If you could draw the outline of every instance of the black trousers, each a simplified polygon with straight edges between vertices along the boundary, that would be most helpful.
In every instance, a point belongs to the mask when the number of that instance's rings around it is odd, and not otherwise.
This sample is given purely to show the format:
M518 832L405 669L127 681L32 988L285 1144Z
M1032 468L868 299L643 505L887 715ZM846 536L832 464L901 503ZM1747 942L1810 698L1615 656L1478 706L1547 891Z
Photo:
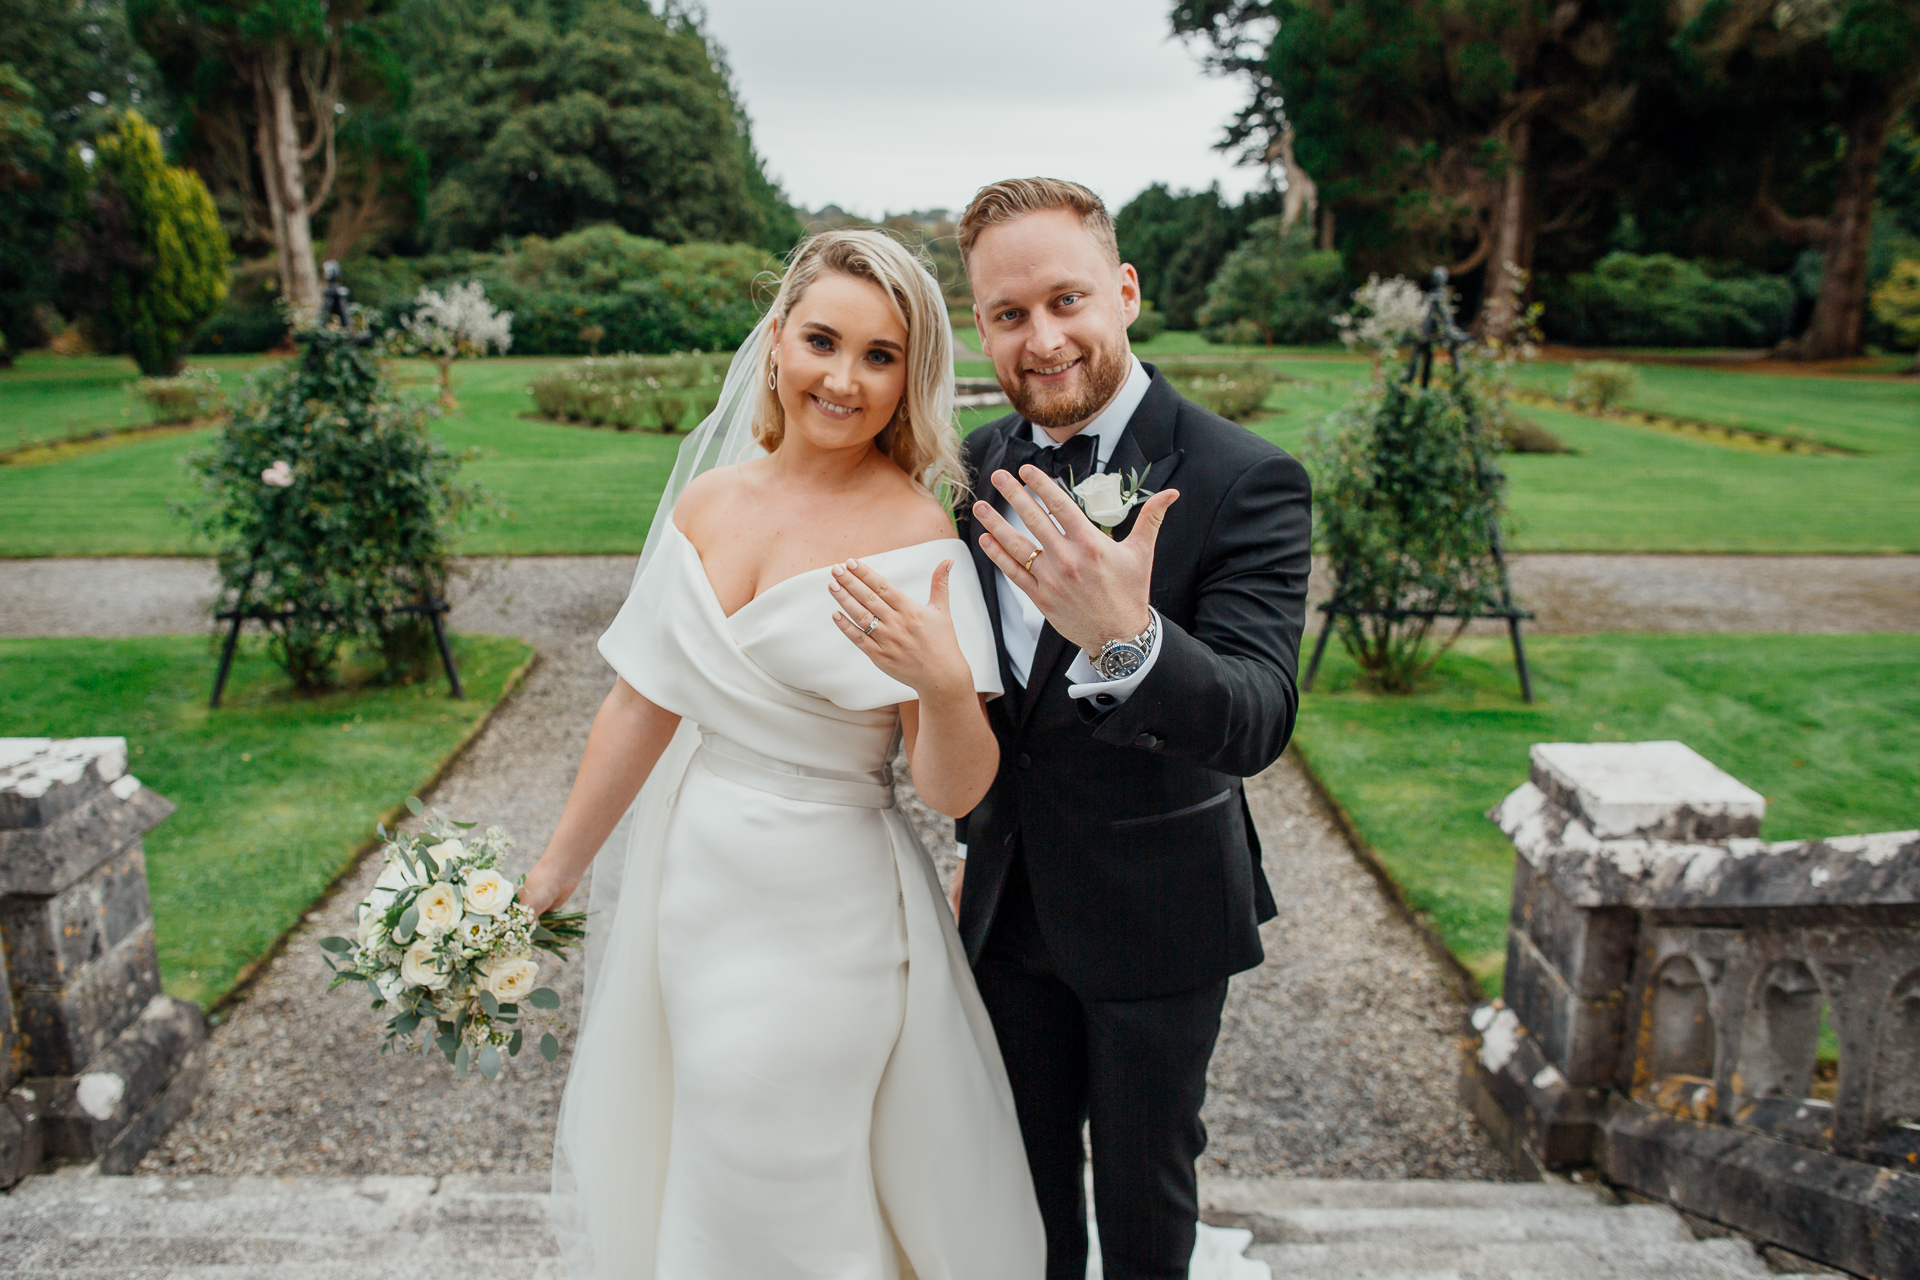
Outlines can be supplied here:
M1105 1280L1186 1280L1194 1247L1198 1210L1195 1162L1205 1148L1206 1132L1199 1115L1227 988L1225 981L1171 996L1133 1001L1084 1000L1049 971L1022 864L1017 858L975 973L1008 1072L1048 1242L1047 1280L1084 1280L1087 1263L1084 1125L1091 1139L1095 1204Z

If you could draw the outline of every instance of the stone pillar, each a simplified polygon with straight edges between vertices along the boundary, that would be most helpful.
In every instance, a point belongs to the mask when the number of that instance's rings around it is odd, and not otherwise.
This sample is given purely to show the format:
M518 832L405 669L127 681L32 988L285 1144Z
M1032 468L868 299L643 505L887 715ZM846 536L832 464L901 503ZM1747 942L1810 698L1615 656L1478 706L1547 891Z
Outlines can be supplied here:
M1466 1099L1522 1168L1567 1168L1591 1163L1608 1089L1619 1083L1627 992L1640 918L1620 890L1636 873L1613 854L1658 842L1717 842L1758 835L1765 799L1684 745L1670 742L1533 745L1530 779L1489 815L1515 843L1517 855L1502 1001L1475 1012L1474 1029L1480 1042L1462 1075Z
M5 956L0 1005L0 1086L7 1087L7 1109L0 1117L0 1186L10 1185L48 1159L97 1160L104 1173L126 1173L190 1105L204 1076L204 1020L197 1006L161 995L142 837L174 808L126 772L126 744L123 738L63 739L0 739L0 955Z

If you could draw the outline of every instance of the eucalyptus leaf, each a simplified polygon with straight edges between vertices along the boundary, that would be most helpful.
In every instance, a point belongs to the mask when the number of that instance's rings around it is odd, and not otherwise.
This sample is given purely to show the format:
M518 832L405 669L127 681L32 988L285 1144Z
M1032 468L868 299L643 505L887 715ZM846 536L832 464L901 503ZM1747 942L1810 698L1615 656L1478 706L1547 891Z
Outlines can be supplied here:
M510 1057L517 1056L522 1046L522 1031L516 1030L508 1041L508 1053Z
M420 800L414 796L409 796L406 801L407 807L416 817L424 814L425 810L424 806Z
M335 936L329 936L319 940L319 946L326 951L338 954L349 953L353 948L353 943L346 938Z
M478 1002L490 1018L498 1018L502 1009L495 996L490 992L482 990L478 994Z
M409 905L402 915L396 930L397 940L403 944L412 943L419 915L417 906Z
M478 1067L483 1077L488 1080L494 1080L500 1071L501 1063L500 1055L495 1045L487 1044L480 1049L478 1056Z
M417 1029L423 1019L416 1013L409 1011L397 1015L393 1020L392 1024L396 1032L402 1035L409 1035Z
M549 988L542 987L534 990L527 996L526 1003L537 1009L555 1009L559 1007L560 1001L556 992Z
M470 1058L469 1046L463 1044L459 1047L454 1062L456 1078L464 1079L468 1073Z
M542 1057L548 1062L552 1062L557 1058L560 1046L556 1037L550 1033L545 1033L542 1038L539 1046Z

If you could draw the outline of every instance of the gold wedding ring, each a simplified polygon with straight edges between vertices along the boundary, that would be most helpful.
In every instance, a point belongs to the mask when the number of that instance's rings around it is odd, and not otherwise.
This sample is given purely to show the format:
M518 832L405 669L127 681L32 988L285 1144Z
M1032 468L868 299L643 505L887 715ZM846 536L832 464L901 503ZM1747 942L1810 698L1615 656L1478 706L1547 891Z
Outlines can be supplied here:
M1044 549L1043 547L1036 547L1026 560L1023 566L1024 571L1031 573L1033 565Z

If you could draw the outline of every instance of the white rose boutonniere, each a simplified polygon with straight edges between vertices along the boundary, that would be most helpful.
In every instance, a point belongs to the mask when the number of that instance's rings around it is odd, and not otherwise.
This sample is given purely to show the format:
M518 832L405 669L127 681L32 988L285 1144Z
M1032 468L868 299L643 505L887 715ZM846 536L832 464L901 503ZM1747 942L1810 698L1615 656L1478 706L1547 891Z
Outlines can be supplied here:
M1096 473L1072 485L1069 491L1088 518L1111 538L1114 527L1124 521L1127 511L1151 495L1140 487L1140 476L1130 474L1124 478L1119 473Z
M486 869L469 874L463 893L466 909L478 914L490 916L499 916L514 899L516 891L512 882L495 870Z

